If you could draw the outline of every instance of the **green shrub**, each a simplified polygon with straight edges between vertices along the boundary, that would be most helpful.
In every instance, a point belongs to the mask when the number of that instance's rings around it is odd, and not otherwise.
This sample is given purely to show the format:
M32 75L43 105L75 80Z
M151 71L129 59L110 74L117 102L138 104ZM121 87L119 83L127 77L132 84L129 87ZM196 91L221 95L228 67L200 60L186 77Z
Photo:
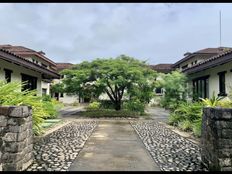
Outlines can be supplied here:
M42 100L45 101L51 101L52 99L50 95L44 95L43 97L42 95Z
M216 97L215 94L215 92L213 92L213 95L210 99L206 98L207 99L200 98L200 99L205 106L210 107L214 107L218 106L218 105L220 101L221 100L225 97L219 96Z
M88 111L89 110L99 109L100 107L100 105L101 103L95 101L95 102L90 103L87 107Z
M99 101L100 103L100 108L105 109L114 109L115 107L111 100L101 100Z
M224 108L232 108L232 101L230 100L223 101L225 100L221 101L220 100L217 104L217 106Z
M201 134L202 120L200 119L198 120L196 120L192 125L192 129L195 136L200 137L201 135Z
M23 105L32 107L33 129L34 134L38 134L42 133L42 129L41 125L46 117L47 116L52 112L48 109L51 109L51 105L49 101L47 101L50 105L49 107L44 104L41 96L38 96L36 90L31 91L25 90L27 91L21 91L23 84L20 82L15 82L7 83L4 81L0 81L0 105L7 106L11 106L13 105L18 106Z
M178 127L182 130L187 131L193 131L194 135L198 136L200 135L202 114L202 109L204 105L200 102L189 103L185 102L181 102L177 107L170 115L168 119L168 123L171 125L177 126Z
M139 117L140 114L139 113L126 110L121 110L117 111L113 109L98 109L94 110L89 110L82 112L80 112L81 117L82 116L89 117L99 118L97 117Z
M172 71L171 73L165 74L161 74L161 78L158 80L157 81L157 87L160 87L165 89L165 93L161 100L161 106L172 110L176 109L176 106L177 108L179 102L181 102L186 101L186 97L189 90L187 86L187 78L185 74L178 71Z
M178 123L178 127L182 130L187 131L191 131L192 129L192 122L191 122L188 120L183 120L183 121Z
M179 122L184 119L181 118L181 115L173 113L172 112L168 118L168 124L175 126L178 126Z
M145 109L145 104L141 102L139 102L141 101L137 99L135 100L131 100L124 103L124 109L134 112L139 112L137 113L143 114Z

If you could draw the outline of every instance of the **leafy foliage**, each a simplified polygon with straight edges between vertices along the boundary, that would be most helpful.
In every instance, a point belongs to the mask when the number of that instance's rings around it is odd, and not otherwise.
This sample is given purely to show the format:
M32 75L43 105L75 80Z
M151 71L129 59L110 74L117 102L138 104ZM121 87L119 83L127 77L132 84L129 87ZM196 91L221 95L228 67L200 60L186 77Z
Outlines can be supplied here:
M19 82L15 82L7 83L4 81L0 81L0 105L7 106L11 106L13 105L18 106L23 105L30 106L32 107L33 125L33 130L35 134L39 134L42 133L41 122L42 124L44 120L49 114L49 110L43 102L41 97L37 95L36 96L37 92L36 90L31 91L25 90L27 91L21 91L23 84Z
M215 93L214 91L211 99L205 98L207 99L200 98L201 101L202 99L203 104L208 107L214 107L218 106L220 100L221 100L225 97L217 96L216 98Z
M201 123L202 115L202 111L203 105L201 102L197 102L191 103L183 102L178 105L178 106L171 114L169 118L168 123L172 125L177 126L181 129L185 131L193 131L194 134L198 136L200 134L199 132L201 129L201 127L199 127Z
M81 116L88 117L98 118L99 117L138 117L141 115L137 113L139 112L135 112L127 110L123 110L123 109L118 111L110 109L98 109L94 110L88 110L80 113Z
M161 100L161 106L166 108L175 109L178 105L178 103L185 101L186 101L188 91L187 84L187 77L182 73L178 71L172 71L171 73L167 74L161 74L161 76L160 80L157 80L156 85L158 87L164 88L165 90L165 94L163 98Z
M84 61L80 64L73 67L73 69L63 71L62 74L66 75L63 81L65 85L65 92L78 95L81 97L87 96L92 98L97 99L101 94L106 93L114 105L115 110L121 110L122 102L125 92L130 100L134 100L138 99L142 102L149 102L152 96L152 92L154 88L154 78L156 77L156 73L148 67L145 63L128 56L122 55L114 59L113 58L105 59L97 59L91 62Z
M56 84L52 84L51 87L51 93L63 93L64 91L64 84L62 83L58 83Z
M124 103L124 109L131 111L140 113L141 115L144 114L145 104L143 102L139 102L141 101L137 99L135 100L130 100Z
M99 109L101 104L101 103L95 101L95 102L90 103L87 108L89 110Z
M43 105L43 106L47 113L48 114L43 117L47 119L51 118L53 119L56 118L57 118L58 114L58 110L64 106L59 102L56 100L52 98L48 95L46 95L42 97Z

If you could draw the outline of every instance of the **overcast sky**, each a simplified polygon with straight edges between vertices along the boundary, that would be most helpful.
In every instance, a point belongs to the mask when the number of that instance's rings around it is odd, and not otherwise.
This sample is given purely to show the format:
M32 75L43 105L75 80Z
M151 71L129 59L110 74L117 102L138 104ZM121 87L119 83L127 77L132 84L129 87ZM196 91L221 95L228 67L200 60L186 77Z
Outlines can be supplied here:
M185 52L193 52L203 48L219 46L219 11L222 10L222 46L232 47L232 4L221 3L193 3L179 3L173 4L169 3L165 4L159 3L137 3L133 4L129 3L78 3L56 3L58 4L50 3L11 3L13 4L0 3L0 44L22 45L38 51L43 50L49 58L56 62L62 62L79 63L84 60L92 60L96 58L102 58L115 57L124 54L143 60L147 60L149 64L168 63L173 63L182 58Z

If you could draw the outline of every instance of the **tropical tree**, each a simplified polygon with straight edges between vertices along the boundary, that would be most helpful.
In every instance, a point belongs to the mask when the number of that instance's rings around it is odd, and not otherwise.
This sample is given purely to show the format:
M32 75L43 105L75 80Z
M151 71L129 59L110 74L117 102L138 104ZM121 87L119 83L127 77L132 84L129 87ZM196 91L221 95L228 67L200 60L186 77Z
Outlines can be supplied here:
M110 99L114 106L115 110L120 110L122 105L122 100L126 93L129 99L138 99L142 102L149 102L152 96L152 92L154 88L154 80L156 77L156 73L148 67L146 63L125 55L122 55L114 59L113 58L105 59L96 59L91 62L85 61L78 65L76 65L71 69L64 70L60 73L65 75L63 82L65 85L65 92L82 96L88 91L89 95L94 98L98 98L102 93L106 93Z
M165 92L165 94L161 101L161 105L168 108L174 109L178 104L179 103L183 101L186 101L187 95L188 94L187 79L186 75L178 71L172 71L171 73L165 74L161 74L160 77L161 77L159 81L157 82L157 86L164 88Z

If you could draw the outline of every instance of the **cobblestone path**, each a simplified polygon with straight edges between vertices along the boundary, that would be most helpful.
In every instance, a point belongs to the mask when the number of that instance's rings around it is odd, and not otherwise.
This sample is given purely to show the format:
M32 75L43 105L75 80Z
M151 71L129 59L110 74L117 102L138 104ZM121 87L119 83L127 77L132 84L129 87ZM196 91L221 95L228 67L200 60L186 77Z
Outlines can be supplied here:
M160 124L156 121L131 121L130 123L137 133L142 140L146 148L150 153L156 163L160 167L161 171L207 171L205 167L201 165L200 149L197 145L175 133L169 129Z
M26 171L67 171L73 161L77 156L94 129L97 125L97 121L84 121L82 122L74 122L67 125L48 135L44 138L34 144L34 153L35 159L32 165L27 168Z

